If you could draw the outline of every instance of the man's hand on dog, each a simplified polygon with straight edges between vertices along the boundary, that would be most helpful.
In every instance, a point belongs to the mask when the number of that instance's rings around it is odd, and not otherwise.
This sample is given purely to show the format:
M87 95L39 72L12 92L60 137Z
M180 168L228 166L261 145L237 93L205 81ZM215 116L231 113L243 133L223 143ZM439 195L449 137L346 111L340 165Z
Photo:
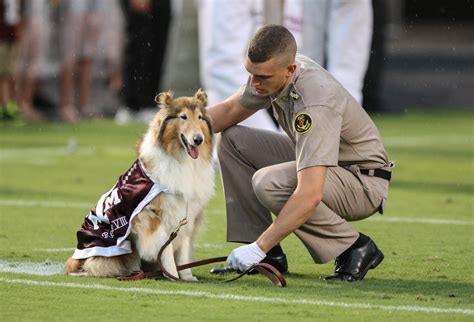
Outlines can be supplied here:
M262 251L255 241L254 243L247 245L242 246L235 249L230 254L227 259L227 263L229 267L237 270L243 272L253 265L263 260L266 256L265 252Z

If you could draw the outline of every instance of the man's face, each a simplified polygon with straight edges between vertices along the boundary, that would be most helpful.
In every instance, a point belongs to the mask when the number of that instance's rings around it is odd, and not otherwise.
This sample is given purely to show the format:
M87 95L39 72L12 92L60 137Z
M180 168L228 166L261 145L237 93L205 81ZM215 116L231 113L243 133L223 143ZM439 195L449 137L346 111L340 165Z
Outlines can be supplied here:
M264 62L258 63L253 63L247 58L245 63L245 67L249 73L251 78L251 86L255 88L258 95L267 97L268 96L276 96L281 92L291 77L296 67L295 64L286 65L273 58Z

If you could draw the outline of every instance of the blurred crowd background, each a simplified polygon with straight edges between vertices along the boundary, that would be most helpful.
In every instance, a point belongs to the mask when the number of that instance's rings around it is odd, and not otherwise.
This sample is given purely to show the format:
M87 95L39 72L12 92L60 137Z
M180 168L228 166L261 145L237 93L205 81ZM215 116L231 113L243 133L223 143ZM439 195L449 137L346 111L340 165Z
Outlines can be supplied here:
M211 103L221 100L234 92L245 79L244 59L247 42L258 27L267 23L285 24L295 35L301 52L323 65L372 113L392 113L414 108L469 109L474 108L474 0L189 0L0 0L0 101L2 122L19 118L34 122L50 120L73 123L87 118L102 117L113 118L119 124L135 121L148 121L155 110L154 95L160 91L171 90L177 95L192 95L199 87L207 91Z

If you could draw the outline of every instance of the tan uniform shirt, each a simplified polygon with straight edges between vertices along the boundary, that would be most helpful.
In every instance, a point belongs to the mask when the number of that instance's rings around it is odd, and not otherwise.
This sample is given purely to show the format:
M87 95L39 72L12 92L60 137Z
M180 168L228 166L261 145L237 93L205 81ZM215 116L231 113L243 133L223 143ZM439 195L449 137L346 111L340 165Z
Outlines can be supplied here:
M297 54L296 59L297 67L290 82L277 97L263 97L257 94L255 90L250 84L250 79L240 90L239 102L245 108L254 110L272 107L274 115L280 125L293 141L295 145L297 171L314 166L344 166L358 164L360 168L374 169L384 167L388 162L388 158L376 126L362 107L325 69L307 57Z

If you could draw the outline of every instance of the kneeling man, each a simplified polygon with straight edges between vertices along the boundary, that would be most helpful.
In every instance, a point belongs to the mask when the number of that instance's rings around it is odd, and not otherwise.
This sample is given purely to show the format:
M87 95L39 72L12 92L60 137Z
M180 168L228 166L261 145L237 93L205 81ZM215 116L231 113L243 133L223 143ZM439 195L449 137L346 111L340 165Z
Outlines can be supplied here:
M393 166L388 158L376 126L361 106L326 70L310 59L298 54L294 37L285 27L271 24L258 30L249 44L245 66L250 75L248 81L232 96L223 102L207 107L216 132L222 132L218 149L227 209L227 241L246 243L246 245L234 249L227 260L230 267L242 271L261 261L272 264L285 274L288 268L286 258L279 243L291 233L295 233L306 247L316 263L324 263L336 257L336 269L333 275L324 277L326 281L336 280L351 281L362 280L369 269L377 267L385 256L369 237L358 232L349 222L366 218L377 212L383 213ZM258 110L270 107L284 134L235 125ZM271 213L277 216L272 220Z

